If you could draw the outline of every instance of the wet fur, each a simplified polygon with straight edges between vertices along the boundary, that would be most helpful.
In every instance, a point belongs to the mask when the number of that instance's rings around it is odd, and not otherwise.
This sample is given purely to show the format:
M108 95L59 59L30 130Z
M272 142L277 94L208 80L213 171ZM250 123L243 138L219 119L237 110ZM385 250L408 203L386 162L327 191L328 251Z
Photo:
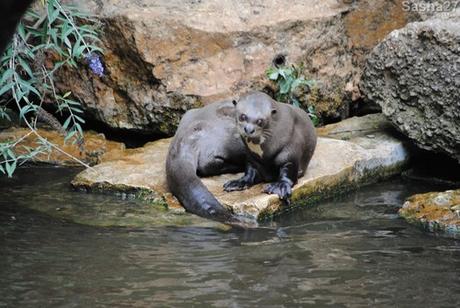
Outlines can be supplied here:
M199 109L190 110L185 114L180 123L169 149L166 164L167 183L170 190L177 198L186 210L197 215L223 222L231 223L239 220L221 205L200 180L199 176L211 176L226 173L234 173L244 171L245 147L237 131L234 119L235 115L235 108L230 101L211 104Z
M236 119L238 130L246 142L247 148L247 165L245 175L240 179L227 182L224 186L225 191L242 190L261 182L273 182L265 187L265 192L278 194L281 199L286 200L290 197L292 188L296 184L299 177L303 176L313 155L316 145L317 139L314 126L306 112L294 106L277 102L264 93L258 92L253 92L241 98L236 104L237 110ZM265 140L260 145L263 155L251 150L252 146L247 142L251 137L245 134L243 127L248 124L252 127L256 118L263 118L265 125L256 129L255 134L252 138L256 140ZM246 121L239 121L240 114L247 114L250 119Z

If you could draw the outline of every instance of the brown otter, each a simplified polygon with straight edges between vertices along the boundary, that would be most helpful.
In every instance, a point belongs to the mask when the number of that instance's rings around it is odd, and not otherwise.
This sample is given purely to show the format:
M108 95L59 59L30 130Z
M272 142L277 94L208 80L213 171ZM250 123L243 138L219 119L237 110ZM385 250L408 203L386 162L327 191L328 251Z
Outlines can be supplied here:
M243 190L260 182L274 182L265 186L264 192L271 194L276 194L283 200L288 201L291 195L293 186L305 172L315 149L317 140L314 126L306 112L294 106L277 102L267 95L260 92L253 92L242 97L238 102L234 101L236 108L236 124L239 132L247 148L247 164L244 176L240 179L227 182L224 186L225 191Z
M167 182L170 190L177 198L186 210L200 216L228 223L237 222L241 219L236 217L220 204L217 200L208 190L197 176L209 176L227 173L236 173L244 170L245 155L246 149L238 133L235 123L235 107L230 100L211 104L199 109L194 109L186 112L179 125L178 129L169 149L166 165Z

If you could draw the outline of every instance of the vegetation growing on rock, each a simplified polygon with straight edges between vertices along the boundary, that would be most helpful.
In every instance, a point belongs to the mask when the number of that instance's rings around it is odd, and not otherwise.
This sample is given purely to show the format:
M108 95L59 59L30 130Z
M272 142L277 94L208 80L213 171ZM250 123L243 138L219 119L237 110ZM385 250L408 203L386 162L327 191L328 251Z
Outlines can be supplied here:
M82 116L83 111L78 100L72 98L72 92L57 88L54 75L64 66L77 67L85 62L97 76L101 77L105 71L99 53L103 51L95 45L99 42L98 31L93 19L88 15L82 12L76 7L62 3L58 0L43 0L28 11L18 27L17 33L0 61L0 118L11 120L6 108L18 109L19 113L19 120L27 126L28 130L22 136L0 143L0 172L11 176L18 165L37 156L54 151L58 151L72 158L82 164L86 164L65 151L58 145L48 140L37 128L37 121L44 121L63 134L66 142L77 143L83 152L84 144L82 125L85 121ZM33 136L37 141L34 146L25 145L24 141ZM64 119L62 125L48 110L54 110L58 116Z
M319 123L319 118L316 113L314 105L308 105L308 98L307 101L307 106L301 105L301 98L305 100L306 92L310 92L315 85L316 84L314 80L308 79L302 74L302 70L303 64L299 67L293 66L273 66L268 69L266 73L268 78L269 79L275 82L277 89L276 88L275 98L277 101L291 104L297 107L304 108L307 112L312 121L316 127ZM302 88L307 90L302 92ZM302 98L298 96L303 96Z
M398 213L409 222L419 225L428 231L437 233L441 232L448 236L456 238L460 238L460 190L451 190L443 192L437 192L414 195L408 199Z

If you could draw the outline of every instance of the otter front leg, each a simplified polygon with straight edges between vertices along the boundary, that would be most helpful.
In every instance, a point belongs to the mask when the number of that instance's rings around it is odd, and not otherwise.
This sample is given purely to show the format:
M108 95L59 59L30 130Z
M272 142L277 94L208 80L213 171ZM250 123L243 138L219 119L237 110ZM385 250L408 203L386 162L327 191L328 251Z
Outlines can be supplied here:
M249 163L247 163L245 172L244 176L239 179L226 182L223 187L226 192L237 191L244 190L256 184L261 182L261 178L257 170Z
M277 194L282 201L288 201L292 193L292 187L297 183L298 175L298 165L292 162L287 162L281 166L279 176L279 180L276 182L268 184L264 187L264 192L270 194Z

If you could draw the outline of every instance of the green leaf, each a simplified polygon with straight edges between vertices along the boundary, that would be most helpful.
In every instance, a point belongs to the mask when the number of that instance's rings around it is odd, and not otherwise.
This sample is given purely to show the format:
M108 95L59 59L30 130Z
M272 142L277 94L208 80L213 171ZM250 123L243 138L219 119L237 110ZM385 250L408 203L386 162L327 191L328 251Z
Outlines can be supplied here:
M16 159L16 155L15 154L12 150L10 146L9 148L6 149L6 152L10 159Z
M98 52L102 54L104 53L103 49L100 48L92 45L90 46L91 52Z
M31 105L27 104L29 105L24 105L20 110L19 118L24 119L25 115L30 112L35 110L35 106Z
M28 34L29 32L31 36L35 38L38 37L42 37L43 35L43 31L39 31L34 29L28 29Z
M73 100L66 99L68 100L66 100L67 104L76 106L80 106L82 105L78 102Z
M34 75L29 65L25 60L20 57L17 57L18 61L22 68L26 71L28 75L32 78L34 77Z
M19 102L24 98L26 93L23 91L19 89L15 92L16 97L15 97L18 102Z
M286 79L287 74L286 73L285 69L280 69L278 70L279 74L284 78L282 79Z
M54 20L55 21L59 14L60 13L58 9L56 8L55 7L55 1L57 0L48 0L48 4L47 9L48 20L49 24L53 24Z
M80 58L82 54L86 47L85 45L79 45L81 40L80 38L75 44L72 51L72 57L79 58Z
M71 110L76 113L84 113L84 111L76 107L70 107Z
M19 22L17 29L17 32L21 38L25 41L26 40L26 36L24 26L22 22Z
M312 119L313 124L315 127L319 125L319 120L318 116L309 114L311 121Z
M4 175L6 173L2 165L0 163L0 173L1 171Z
M73 30L74 29L70 26L68 21L64 21L61 27L61 41L64 41Z
M67 130L68 126L69 125L72 118L70 115L65 121L63 125L62 125L64 130Z
M293 91L298 87L302 85L305 85L306 83L306 81L302 78L299 78L295 79L292 83L291 87L291 91Z
M11 90L15 84L14 82L11 82L3 86L0 90L0 96L7 92Z
M64 140L64 144L66 144L66 142L74 136L77 132L78 131L74 130L70 132L65 136Z
M83 25L79 27L79 29L81 32L85 32L86 33L95 35L98 40L100 38L97 38L98 33L94 30L94 27L87 25Z
M268 78L269 78L269 80L277 81L276 80L278 79L279 75L279 71L275 68L272 67L268 69L266 73Z
M76 115L73 116L81 123L85 123L85 120L82 118Z
M13 49L11 43L7 46L7 47L5 52L0 61L3 63L3 62L7 61L12 57L13 53Z
M59 44L57 37L57 29L53 28L51 28L48 33L49 36L51 37L54 44L57 45Z
M285 94L289 93L291 87L291 83L289 82L290 81L285 79L281 81L279 85L280 85L280 90L279 88L280 94Z
M5 167L8 177L11 178L16 168L16 166L17 162L15 160L11 165L7 160L5 163Z
M20 83L22 87L27 89L27 91L35 93L37 96L41 96L40 92L33 86L28 82L23 80L19 80L19 84ZM28 94L27 92L26 94Z
M0 106L0 118L5 119L9 121L11 121L11 118L6 111L6 108L2 106Z
M31 48L32 52L36 52L40 50L49 49L51 49L53 46L53 44L43 43L44 44L39 44L35 46L34 46Z
M76 68L77 66L77 64L73 58L70 58L68 61L69 65L71 65L71 66Z
M78 123L76 124L75 125L75 126L78 131L80 136L83 137L84 135L81 127ZM84 121L83 122L84 124Z

